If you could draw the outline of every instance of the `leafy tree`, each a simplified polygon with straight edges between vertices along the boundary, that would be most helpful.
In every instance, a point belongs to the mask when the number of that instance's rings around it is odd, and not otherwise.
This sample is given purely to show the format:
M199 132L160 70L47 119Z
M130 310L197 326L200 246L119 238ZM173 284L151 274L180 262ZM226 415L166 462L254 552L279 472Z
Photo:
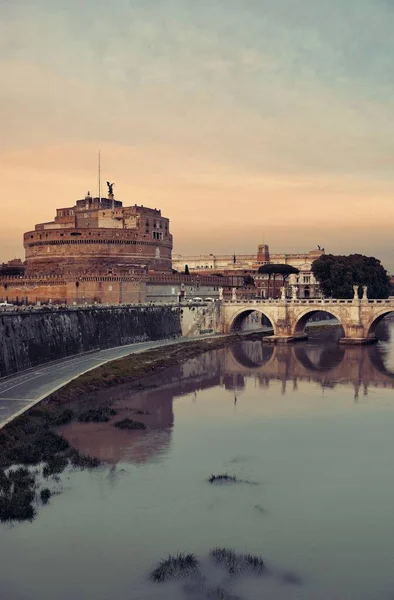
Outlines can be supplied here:
M190 275L190 273L188 265L186 263L185 268L185 275Z
M320 257L312 264L312 271L315 277L319 282L321 290L325 296L337 298L353 298L354 294L353 288L354 284L359 286L359 295L361 298L362 292L362 286L368 286L368 297L372 299L377 298L388 298L390 291L390 283L387 272L376 258L357 254L353 254L348 256L327 254Z
M243 279L244 286L254 286L255 284L254 278L250 275L245 275Z
M271 276L273 276L273 285L275 289L275 280L277 274L282 275L283 280L282 285L285 286L286 281L291 274L297 274L300 272L297 268L287 264L277 264L269 263L271 264L262 265L258 270L258 274L268 274L268 292L269 294Z

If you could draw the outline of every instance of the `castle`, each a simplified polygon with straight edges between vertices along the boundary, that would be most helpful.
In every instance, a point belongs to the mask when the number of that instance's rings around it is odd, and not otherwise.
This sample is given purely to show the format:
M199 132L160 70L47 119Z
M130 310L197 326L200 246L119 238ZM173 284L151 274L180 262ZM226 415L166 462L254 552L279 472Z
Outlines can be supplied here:
M119 274L127 274L156 271L163 273L171 273L172 236L169 230L169 219L162 217L160 210L136 205L129 207L123 207L122 202L114 199L111 193L108 198L94 198L88 193L84 199L78 200L72 208L58 208L54 221L37 224L34 231L30 231L24 234L26 276L62 276L92 274L98 275Z
M108 198L92 197L89 192L73 206L57 209L54 221L36 224L34 230L24 233L25 263L12 261L0 269L0 298L12 302L34 303L41 302L76 304L107 303L137 303L147 301L175 301L180 297L198 295L217 296L220 285L225 288L238 284L238 279L213 276L191 277L172 273L172 250L173 242L168 218L163 217L159 209L136 205L124 207L122 201L115 200L110 183Z

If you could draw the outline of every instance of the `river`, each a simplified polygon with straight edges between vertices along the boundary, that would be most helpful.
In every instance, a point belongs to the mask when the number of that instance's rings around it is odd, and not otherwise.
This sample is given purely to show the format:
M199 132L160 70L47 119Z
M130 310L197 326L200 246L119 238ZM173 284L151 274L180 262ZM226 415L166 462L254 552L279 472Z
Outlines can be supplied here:
M256 341L246 341L229 348L213 351L147 380L145 388L135 392L125 385L106 390L87 400L92 402L105 395L121 416L147 413L137 418L148 425L147 431L119 431L109 423L90 424L74 423L62 427L61 433L81 451L102 458L104 465L93 471L66 470L52 485L59 493L39 509L34 522L0 526L0 597L8 600L154 600L158 599L195 600L206 597L208 588L226 587L230 596L243 599L388 600L394 597L394 526L394 322L382 323L378 345L366 347L345 347L337 345L338 329L315 332L307 342L289 346L272 346ZM200 595L184 591L184 580L156 585L146 577L162 558L177 552L194 552L201 560L206 582ZM209 549L219 546L261 555L270 573L261 577L249 575L230 577L209 562ZM216 485L208 483L209 475L221 473L237 476L241 483Z

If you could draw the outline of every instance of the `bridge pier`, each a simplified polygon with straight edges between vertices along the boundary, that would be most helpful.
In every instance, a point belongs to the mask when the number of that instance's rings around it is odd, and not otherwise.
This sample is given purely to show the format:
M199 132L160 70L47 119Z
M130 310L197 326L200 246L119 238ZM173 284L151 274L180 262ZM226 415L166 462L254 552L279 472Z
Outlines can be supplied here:
M339 339L339 343L342 345L368 345L373 344L378 342L378 338L374 336L370 337L344 337Z
M291 335L286 335L285 334L281 335L266 336L262 339L264 343L279 344L284 344L302 341L306 341L308 338L307 334Z

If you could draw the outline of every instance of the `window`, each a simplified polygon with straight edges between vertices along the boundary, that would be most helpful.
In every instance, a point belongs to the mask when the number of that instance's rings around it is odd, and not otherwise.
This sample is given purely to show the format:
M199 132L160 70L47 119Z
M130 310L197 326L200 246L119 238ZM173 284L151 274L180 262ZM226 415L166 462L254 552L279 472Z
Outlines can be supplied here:
M303 282L306 283L310 283L310 276L304 276L303 278Z

